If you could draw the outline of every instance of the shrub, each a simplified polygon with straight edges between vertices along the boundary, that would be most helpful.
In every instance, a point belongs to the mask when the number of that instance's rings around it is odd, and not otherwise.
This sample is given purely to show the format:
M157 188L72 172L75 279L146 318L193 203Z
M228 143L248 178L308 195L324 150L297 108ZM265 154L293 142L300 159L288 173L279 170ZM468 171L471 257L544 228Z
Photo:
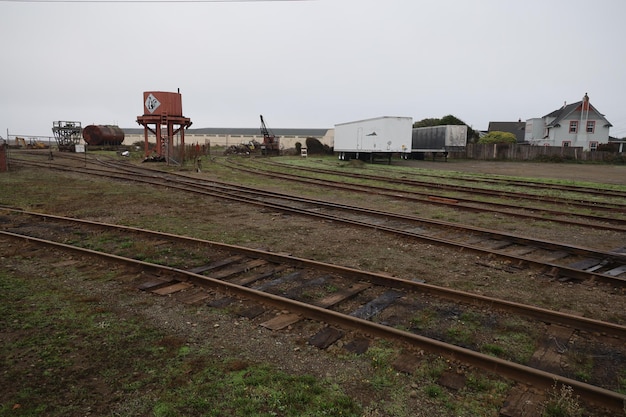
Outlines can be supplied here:
M504 144L509 143L516 144L517 140L514 134L508 132L494 131L489 133L483 137L479 139L478 144Z

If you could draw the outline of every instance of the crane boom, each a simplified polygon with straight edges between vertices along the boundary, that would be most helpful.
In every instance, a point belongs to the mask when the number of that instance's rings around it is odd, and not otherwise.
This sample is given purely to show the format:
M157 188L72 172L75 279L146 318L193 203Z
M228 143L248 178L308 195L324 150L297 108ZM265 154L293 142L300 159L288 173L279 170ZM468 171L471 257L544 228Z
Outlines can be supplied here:
M262 115L260 115L261 125L261 132L263 135L263 145L261 146L261 150L263 154L270 154L279 155L279 141L272 132L270 132L265 123Z

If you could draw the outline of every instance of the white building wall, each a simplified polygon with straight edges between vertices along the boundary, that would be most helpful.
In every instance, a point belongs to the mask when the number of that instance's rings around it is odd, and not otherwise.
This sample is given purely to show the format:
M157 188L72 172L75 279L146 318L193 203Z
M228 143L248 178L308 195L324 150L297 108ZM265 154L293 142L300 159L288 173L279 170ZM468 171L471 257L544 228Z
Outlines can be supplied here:
M602 119L595 119L591 113L588 118L582 122L582 125L588 121L595 121L595 128L593 133L586 133L586 124L581 126L581 119L574 117L566 118L561 120L558 127L551 127L546 130L546 125L555 119L547 117L545 120L540 118L528 119L526 123L525 140L533 145L542 146L554 146L558 147L563 146L564 142L569 142L569 146L577 147L581 147L585 150L591 150L590 143L595 142L599 144L603 144L608 143L609 137L609 127L605 126L606 121ZM569 133L570 121L577 121L579 125L577 133ZM580 114L574 113L575 117Z
M543 140L546 133L546 125L544 119L540 118L534 118L526 120L525 135L524 140L529 143L534 144L534 142Z
M215 146L226 147L233 145L237 145L254 141L261 143L263 142L263 137L261 134L257 135L241 135L219 134L189 134L185 133L185 143L190 145L194 144ZM280 145L282 149L288 149L295 148L298 141L304 148L306 145L306 140L308 136L277 136L280 141ZM144 143L144 133L139 134L126 134L123 145L131 145L136 142ZM329 129L323 137L315 137L323 144L332 147L334 143L334 129ZM149 142L155 143L157 138L153 135L149 135Z

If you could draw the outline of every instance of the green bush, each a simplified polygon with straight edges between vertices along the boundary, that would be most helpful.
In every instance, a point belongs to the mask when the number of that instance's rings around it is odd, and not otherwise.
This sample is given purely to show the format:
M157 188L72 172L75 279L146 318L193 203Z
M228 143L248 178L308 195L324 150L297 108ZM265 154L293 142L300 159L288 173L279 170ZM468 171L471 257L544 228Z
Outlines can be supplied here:
M494 131L489 133L483 137L479 139L478 144L504 144L508 143L515 144L517 140L514 134L508 132Z

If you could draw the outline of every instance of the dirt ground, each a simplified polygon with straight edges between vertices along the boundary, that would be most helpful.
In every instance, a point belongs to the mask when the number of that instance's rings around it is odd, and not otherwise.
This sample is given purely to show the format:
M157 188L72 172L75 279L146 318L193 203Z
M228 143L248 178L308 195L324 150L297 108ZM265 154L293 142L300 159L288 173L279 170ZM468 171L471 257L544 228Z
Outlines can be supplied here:
M193 224L195 228L177 232L206 239L271 250L410 279L419 278L433 284L479 293L553 309L577 311L586 316L620 323L626 321L624 295L613 288L588 287L552 282L532 271L506 272L495 263L490 269L474 255L369 231L277 213L255 210L248 206L211 199L202 200L175 192L142 196L140 200L129 199L118 184L119 193L99 192L98 181L90 179L86 193L90 207L85 207L85 200L68 199L61 184L38 209L45 212L108 222L150 227L149 219L162 219L159 226L164 227L166 219L177 218L181 224ZM112 281L104 286L85 277L67 283L68 290L92 294L97 291L107 303L142 317L193 343L214 344L229 352L238 352L242 357L255 358L258 351L267 352L267 360L290 373L306 373L340 382L346 390L365 404L365 417L394 415L383 405L389 398L365 389L362 381L372 377L370 364L357 358L346 360L342 349L336 346L323 352L309 346L305 342L310 332L297 328L281 333L271 333L260 329L256 323L216 312L182 306L173 299L156 297L144 294L130 296L124 282ZM411 164L419 168L525 177L535 177L626 185L626 166L469 161L402 161L397 164ZM407 396L398 401L414 410L414 416L455 415L452 410L442 411L442 405L422 394L416 378L398 373L397 377L407 388ZM601 239L626 244L624 236L561 228L560 233L581 245ZM36 274L53 262L43 259L40 265L11 261L8 257L2 259L0 266L11 266L17 273ZM366 203L382 208L389 205L388 199L369 198ZM0 196L0 203L8 205L12 202ZM141 188L130 185L133 196ZM296 193L288 183L285 192ZM196 219L207 219L200 225ZM359 196L359 205L366 204Z

